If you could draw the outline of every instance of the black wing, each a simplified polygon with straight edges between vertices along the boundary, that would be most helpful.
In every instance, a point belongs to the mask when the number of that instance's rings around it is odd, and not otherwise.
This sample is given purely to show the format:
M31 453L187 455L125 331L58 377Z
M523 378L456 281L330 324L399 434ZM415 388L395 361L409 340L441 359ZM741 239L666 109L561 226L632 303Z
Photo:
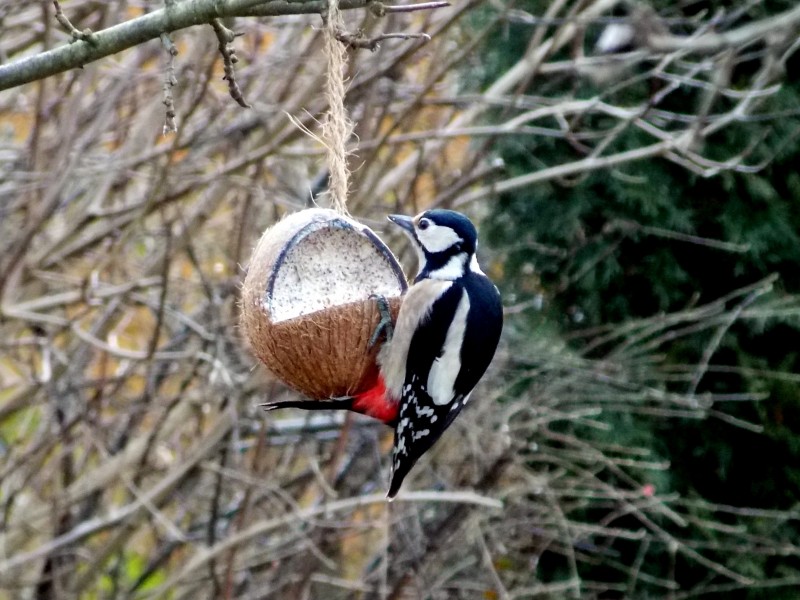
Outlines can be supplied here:
M493 358L502 332L503 320L502 301L498 290L487 277L475 273L471 273L464 277L465 282L464 287L470 297L470 309L467 319L467 325L461 351L461 369L454 386L457 395L468 396L485 372Z
M470 274L460 282L456 282L434 303L429 318L422 323L412 339L408 355L408 363L395 436L392 478L388 495L391 499L396 495L405 477L417 461L439 438L460 412L467 397L487 368L495 352L502 328L502 307L499 294L493 284L486 277ZM471 300L460 357L460 369L455 381L453 399L443 404L435 404L426 388L431 367L435 359L441 356L448 330L465 290Z

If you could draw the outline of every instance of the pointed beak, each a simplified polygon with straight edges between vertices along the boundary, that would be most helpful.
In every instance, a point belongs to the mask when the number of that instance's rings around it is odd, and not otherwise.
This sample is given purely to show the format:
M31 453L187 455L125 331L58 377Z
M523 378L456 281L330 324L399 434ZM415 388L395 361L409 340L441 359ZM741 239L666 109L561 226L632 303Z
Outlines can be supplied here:
M414 223L412 218L407 216L399 215L389 215L388 219L403 229L407 232L413 235L414 233Z

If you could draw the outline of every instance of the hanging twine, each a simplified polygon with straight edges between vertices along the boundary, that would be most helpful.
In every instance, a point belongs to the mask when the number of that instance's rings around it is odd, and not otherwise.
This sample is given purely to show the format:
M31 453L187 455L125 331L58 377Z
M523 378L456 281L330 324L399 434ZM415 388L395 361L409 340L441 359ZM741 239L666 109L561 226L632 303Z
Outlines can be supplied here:
M337 31L344 31L342 18L338 5L338 0L328 0L328 6L324 32L325 49L327 64L326 96L328 103L328 111L322 125L322 136L326 145L329 171L329 188L333 209L348 216L346 204L348 193L349 173L347 163L347 153L346 144L352 132L352 125L344 105L345 91L344 75L347 64L346 48L337 39Z

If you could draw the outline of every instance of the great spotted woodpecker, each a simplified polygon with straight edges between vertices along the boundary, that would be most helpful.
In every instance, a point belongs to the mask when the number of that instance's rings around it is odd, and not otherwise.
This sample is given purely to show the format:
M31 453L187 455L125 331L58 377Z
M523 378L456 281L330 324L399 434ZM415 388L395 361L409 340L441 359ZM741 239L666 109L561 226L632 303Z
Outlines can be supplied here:
M325 401L293 401L264 404L267 410L289 407L308 409L346 409L377 418L395 429L390 488L387 495L391 499L396 495L405 477L417 461L438 439L466 404L473 389L486 370L496 351L503 324L502 304L498 290L481 270L476 259L477 231L468 218L454 211L436 209L425 211L414 218L392 214L389 219L404 230L410 239L419 259L419 273L404 297L395 326L386 321L386 341L378 355L379 375L374 385L356 396ZM383 313L387 314L385 303L379 303Z

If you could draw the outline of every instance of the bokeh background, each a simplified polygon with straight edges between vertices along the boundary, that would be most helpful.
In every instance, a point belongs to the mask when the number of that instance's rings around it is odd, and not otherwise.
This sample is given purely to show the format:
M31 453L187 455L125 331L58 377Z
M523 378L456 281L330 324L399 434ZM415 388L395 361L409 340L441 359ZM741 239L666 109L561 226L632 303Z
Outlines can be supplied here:
M262 413L257 404L293 396L250 355L238 325L238 294L251 250L263 229L290 211L328 203L325 149L313 136L327 107L320 2L257 2L221 23L237 33L235 77L248 109L231 98L215 31L208 23L184 29L65 72L0 92L0 598L540 598L791 599L800 597L800 86L800 11L794 2L553 0L455 0L450 6L395 13L377 2L350 2L343 13L348 33L366 41L385 33L428 34L431 38L384 38L375 50L349 48L346 104L356 128L351 142L349 211L382 234L412 274L415 260L402 240L385 227L385 215L437 206L462 210L480 225L480 262L505 295L506 327L498 357L463 415L419 463L396 502L384 503L392 432L368 420L331 413ZM70 41L52 3L0 2L0 68ZM163 9L162 2L72 0L60 6L78 30L100 31ZM165 130L167 96L174 107L176 131Z

